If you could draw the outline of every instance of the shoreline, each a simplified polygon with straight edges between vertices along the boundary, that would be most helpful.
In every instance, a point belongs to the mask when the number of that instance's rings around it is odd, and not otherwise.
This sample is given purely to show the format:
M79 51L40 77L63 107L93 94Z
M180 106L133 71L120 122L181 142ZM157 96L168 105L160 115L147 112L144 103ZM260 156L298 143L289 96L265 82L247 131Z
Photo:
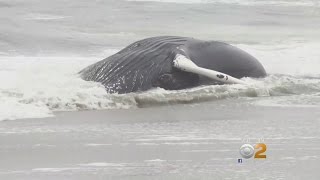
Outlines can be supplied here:
M307 178L311 179L319 175L317 169L318 165L320 144L319 132L320 116L320 107L298 107L265 107L248 104L235 104L232 100L223 103L215 102L187 105L180 105L120 110L108 110L73 112L58 112L55 117L39 119L28 119L0 122L0 153L0 179L55 179L59 178L78 179L85 179L89 177L97 177L117 179L161 179L165 178L176 179L183 177L187 179L213 179L211 177L239 179L250 177L283 178ZM236 159L240 158L238 148L244 143L256 143L262 140L268 146L267 159L259 161L253 159L245 160L243 164L238 164ZM274 167L278 171L273 171Z

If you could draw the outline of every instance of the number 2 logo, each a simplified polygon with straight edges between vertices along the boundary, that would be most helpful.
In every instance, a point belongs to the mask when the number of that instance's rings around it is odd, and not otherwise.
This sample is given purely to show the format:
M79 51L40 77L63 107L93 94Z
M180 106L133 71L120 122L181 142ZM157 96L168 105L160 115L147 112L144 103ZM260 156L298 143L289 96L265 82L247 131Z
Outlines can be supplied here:
M267 147L266 145L262 143L259 143L254 146L253 146L249 144L245 144L240 147L240 153L243 158L248 159L254 156L255 159L266 159L266 154Z
M266 154L263 154L266 152L267 148L267 146L265 144L261 143L255 145L255 149L259 149L258 150L255 154L254 158L257 159L264 159L266 158Z

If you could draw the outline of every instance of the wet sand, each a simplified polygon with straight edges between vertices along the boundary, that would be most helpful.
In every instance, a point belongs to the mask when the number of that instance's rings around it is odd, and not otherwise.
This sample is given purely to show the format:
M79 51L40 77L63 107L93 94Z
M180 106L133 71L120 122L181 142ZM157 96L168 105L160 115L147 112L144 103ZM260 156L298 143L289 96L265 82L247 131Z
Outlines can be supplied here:
M277 107L257 106L252 103L239 103L239 100L228 100L188 105L180 105L121 110L90 111L74 112L58 112L55 117L38 119L26 119L0 122L0 179L22 179L27 180L32 179L75 179L79 180L86 179L226 179L319 179L320 141L320 107ZM252 145L262 140L267 146L267 160L245 159L241 165L237 162L240 157L238 148L247 141Z

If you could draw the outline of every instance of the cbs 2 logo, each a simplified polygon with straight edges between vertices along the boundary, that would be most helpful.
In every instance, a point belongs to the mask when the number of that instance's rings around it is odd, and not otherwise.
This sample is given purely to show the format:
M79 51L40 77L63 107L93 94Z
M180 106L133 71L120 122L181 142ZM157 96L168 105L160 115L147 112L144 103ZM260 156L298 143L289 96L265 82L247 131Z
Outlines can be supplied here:
M252 157L254 154L254 158L257 159L265 159L266 157L265 153L267 149L267 146L263 143L259 143L254 146L253 146L249 144L245 144L240 147L240 154L243 158L248 159ZM256 154L255 151L255 150L257 150Z

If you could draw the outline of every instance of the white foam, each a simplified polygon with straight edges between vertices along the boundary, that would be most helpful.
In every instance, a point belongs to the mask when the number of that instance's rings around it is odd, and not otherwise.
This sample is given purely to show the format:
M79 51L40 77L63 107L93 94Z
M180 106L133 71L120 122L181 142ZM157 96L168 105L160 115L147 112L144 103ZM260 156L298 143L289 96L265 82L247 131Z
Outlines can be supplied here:
M86 66L95 62L99 58L71 58L63 58L23 57L2 57L0 60L0 81L1 85L0 90L0 120L8 120L22 118L36 118L52 116L52 111L65 111L87 109L129 108L135 106L135 102L129 99L123 98L119 95L111 95L107 93L102 85L98 83L84 81L76 73ZM118 98L122 98L119 101L113 100Z
M166 160L158 159L153 159L149 160L145 160L145 162L166 162Z
M103 86L98 83L85 81L80 78L77 73L83 68L103 58L97 57L86 58L72 57L0 57L0 120L9 120L25 118L37 118L53 116L53 112L58 111L68 111L106 109L134 108L160 104L161 105L166 104L189 103L230 98L245 97L255 98L258 97L269 97L278 96L256 103L265 106L275 105L288 106L292 105L309 106L320 106L319 94L320 90L320 75L319 71L320 63L319 59L320 55L320 43L312 42L301 42L297 41L289 43L248 45L240 44L236 45L259 59L271 75L266 78L257 80L248 78L242 79L252 85L248 86L242 85L205 86L196 88L176 91L169 91L159 88L141 93L131 93L126 95L108 94ZM115 50L110 50L103 55L103 57L113 54Z
M102 167L115 167L124 166L123 164L117 163L113 163L99 162L92 162L94 163L80 164L80 166L87 166Z
M59 20L67 18L71 18L68 16L62 16L50 14L33 13L27 15L26 14L25 19L30 20L46 21L55 20Z
M33 169L32 170L32 171L37 172L49 172L53 173L65 171L78 170L81 168L35 168Z

